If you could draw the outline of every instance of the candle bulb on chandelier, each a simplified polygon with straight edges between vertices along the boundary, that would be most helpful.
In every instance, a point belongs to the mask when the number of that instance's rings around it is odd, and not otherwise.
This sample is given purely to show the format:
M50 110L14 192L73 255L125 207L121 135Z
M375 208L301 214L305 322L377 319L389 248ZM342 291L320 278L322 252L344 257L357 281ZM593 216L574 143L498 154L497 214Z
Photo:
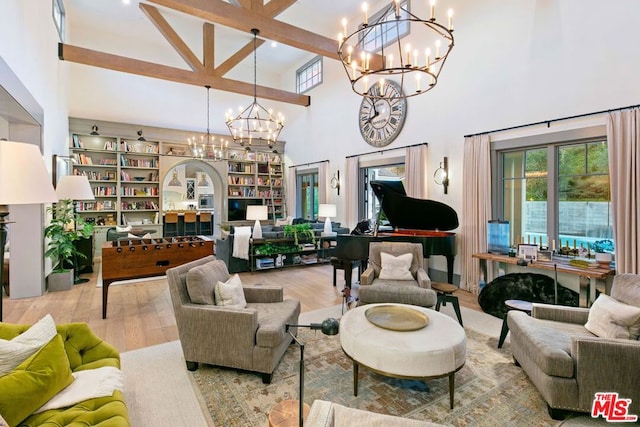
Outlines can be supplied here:
M406 62L405 66L409 66L411 63L411 45L407 43L406 45L407 59L406 57L407 64Z
M362 10L364 14L364 18L363 22L364 26L367 26L368 24L368 19L367 14L368 6L366 2L362 4Z
M414 50L414 56L413 61L414 67L418 67L418 49Z
M387 58L388 62L388 67L386 68L393 68L393 55L391 54L389 54Z
M370 62L371 54L369 53L367 53L366 58L366 70L368 71L370 68Z
M440 59L440 50L441 42L440 40L436 40L435 44L436 48L435 58L436 60Z
M347 34L347 22L348 22L346 18L343 18L342 20L343 32L346 38Z
M344 37L342 32L340 32L339 34L338 32L337 40L339 44L343 42Z
M435 21L435 0L431 0L430 5L430 19L431 21Z
M415 77L416 77L416 83L417 87L416 91L419 92L421 92L421 88L420 84L421 76L419 72Z
M347 63L351 63L351 56L353 52L353 48L352 46L348 46L347 51L348 54Z
M395 12L396 18L400 18L400 0L395 0Z
M351 64L352 74L352 80L354 81L356 79L356 75L357 61L353 61Z
M426 60L425 69L428 70L429 70L430 64L430 60L431 50L432 49L428 48L425 50Z
M363 93L369 92L368 91L368 78L366 75L363 79L364 89Z
M449 9L448 12L448 27L449 31L453 31L453 26L452 22L453 16L453 9Z

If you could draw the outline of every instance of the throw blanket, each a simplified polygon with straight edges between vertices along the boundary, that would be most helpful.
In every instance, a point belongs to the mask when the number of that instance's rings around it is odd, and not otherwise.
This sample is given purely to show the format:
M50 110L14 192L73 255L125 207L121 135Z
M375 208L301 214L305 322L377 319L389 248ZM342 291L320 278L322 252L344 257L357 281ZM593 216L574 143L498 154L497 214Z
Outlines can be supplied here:
M233 251L232 253L233 257L249 260L249 245L251 234L251 227L246 227L234 227L234 236Z
M68 386L51 399L35 412L36 414L47 410L56 409L72 406L89 399L109 396L113 395L115 390L123 390L124 386L124 375L118 368L108 366L99 368L71 373L75 380Z

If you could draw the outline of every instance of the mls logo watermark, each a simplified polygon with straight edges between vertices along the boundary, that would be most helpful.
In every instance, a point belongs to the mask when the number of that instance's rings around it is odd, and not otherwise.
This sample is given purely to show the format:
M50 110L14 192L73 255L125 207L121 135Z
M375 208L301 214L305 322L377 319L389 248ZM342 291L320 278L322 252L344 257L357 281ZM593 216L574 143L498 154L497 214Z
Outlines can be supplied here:
M597 392L595 396L592 407L591 414L591 418L597 418L601 416L608 422L635 422L639 419L637 415L631 415L628 413L632 400L628 399L620 398L617 392Z

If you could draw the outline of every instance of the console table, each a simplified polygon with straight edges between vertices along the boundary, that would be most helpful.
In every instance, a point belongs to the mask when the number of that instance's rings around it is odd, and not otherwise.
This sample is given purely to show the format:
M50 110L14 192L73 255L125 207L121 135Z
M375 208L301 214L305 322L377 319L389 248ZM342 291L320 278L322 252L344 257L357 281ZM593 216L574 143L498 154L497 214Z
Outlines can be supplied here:
M329 261L330 251L332 250L331 241L335 241L335 236L317 237L315 243L308 241L299 241L299 247L295 247L294 239L290 238L276 239L252 239L250 243L249 254L249 267L251 271L305 265L313 265L321 263L325 263Z
M522 266L520 268L536 269L562 273L566 273L577 276L579 280L579 301L581 307L589 307L593 301L594 295L591 294L597 289L604 293L609 294L615 270L599 266L596 268L580 268L569 264L570 257L555 257L550 261L536 261L529 263L526 267ZM512 265L517 265L519 258L509 256L489 253L475 253L471 256L479 260L481 272L486 280L487 276L487 261L492 261ZM494 270L497 270L497 266L494 266Z

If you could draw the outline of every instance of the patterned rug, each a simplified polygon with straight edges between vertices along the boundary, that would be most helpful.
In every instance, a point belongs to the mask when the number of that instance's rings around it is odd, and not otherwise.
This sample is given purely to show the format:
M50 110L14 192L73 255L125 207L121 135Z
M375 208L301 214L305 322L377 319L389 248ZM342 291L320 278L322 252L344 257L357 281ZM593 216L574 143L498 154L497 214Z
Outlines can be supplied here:
M304 399L309 405L316 399L328 400L350 407L454 426L550 426L558 424L548 416L545 402L522 370L514 365L509 348L497 349L497 339L467 329L467 357L465 366L455 375L455 408L449 409L448 379L444 378L423 382L388 378L360 368L359 397L353 397L352 363L340 348L339 336L327 336L304 329L299 331L299 338L305 345L305 378ZM293 344L288 349L276 370L271 384L264 385L259 374L203 365L193 374L216 426L268 426L267 414L278 401L297 397L299 349Z

